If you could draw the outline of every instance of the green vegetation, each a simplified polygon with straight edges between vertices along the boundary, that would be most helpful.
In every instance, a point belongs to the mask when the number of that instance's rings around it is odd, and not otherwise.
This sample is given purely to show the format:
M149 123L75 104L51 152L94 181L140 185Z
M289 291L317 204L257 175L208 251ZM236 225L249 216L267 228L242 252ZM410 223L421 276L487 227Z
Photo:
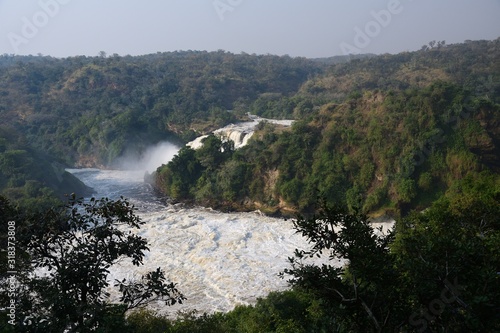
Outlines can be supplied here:
M500 279L498 272L500 265L500 177L487 171L464 177L451 188L425 212L413 212L406 217L397 220L394 230L384 234L373 229L365 215L359 213L349 214L347 207L326 205L313 217L295 219L296 230L310 241L311 249L296 251L289 268L283 273L292 286L291 290L271 293L251 306L239 306L227 313L199 314L195 312L181 314L175 319L166 318L146 310L133 311L124 316L126 310L146 303L146 299L164 298L167 306L183 299L172 284L165 284L161 271L150 273L142 283L119 281L117 285L123 293L122 304L108 304L104 294L106 268L121 255L127 255L140 264L146 244L145 239L115 229L118 224L140 225L140 221L126 201L113 202L104 199L83 205L84 213L74 201L69 212L50 210L31 219L25 216L17 230L20 243L18 254L20 271L27 272L34 267L53 268L47 277L35 277L20 273L22 288L18 289L17 318L30 314L32 323L29 327L18 320L17 332L33 332L43 327L45 331L58 332L67 327L79 331L154 333L295 332L461 332L494 332L500 329L499 309ZM1 197L1 225L5 227L11 220L20 221L20 215ZM78 241L79 246L70 251L59 252L58 256L51 255L70 240ZM320 266L309 264L305 259L316 256L325 258L327 263ZM2 316L2 331L13 332L6 316ZM106 222L95 229L88 225L102 217ZM62 228L65 215L72 221L70 228ZM89 237L76 237L74 226ZM348 260L345 266L338 266L338 257ZM0 297L5 302L8 288L3 288Z
M25 135L27 143L34 147L59 158L66 164L84 166L112 166L116 158L128 152L140 152L148 146L161 140L173 140L188 139L235 121L246 114L254 101L262 94L273 93L288 98L310 77L320 73L327 66L308 59L272 56L236 55L224 52L187 52L161 53L137 57L126 56L94 57L72 57L68 58L0 56L0 122L15 128Z
M500 328L499 305L500 287L498 269L500 262L500 204L500 177L489 172L482 172L460 180L425 212L413 212L406 217L397 220L395 230L387 234L381 234L372 229L366 216L360 213L350 214L345 206L323 206L319 214L310 218L300 218L295 221L296 229L311 241L311 249L307 251L296 251L294 258L290 258L291 268L284 272L284 277L289 277L293 290L272 293L252 306L239 306L229 313L187 317L170 320L145 312L132 314L128 320L136 332L365 332L497 332ZM329 258L330 264L319 266L307 264L304 259L311 256ZM341 268L336 264L338 256L347 259L349 263Z
M17 133L26 147L42 152L63 165L112 168L119 157L143 152L146 147L161 140L176 140L184 142L228 123L245 119L247 111L266 117L297 119L291 131L264 126L250 145L241 152L234 152L209 172L203 165L192 178L169 171L159 170L157 188L177 199L192 200L218 207L245 209L259 208L268 213L315 212L317 197L324 197L333 202L343 201L351 208L357 207L374 215L406 213L410 208L425 208L468 172L489 169L496 172L500 167L498 146L499 138L500 68L498 62L500 43L499 39L427 48L420 51L391 55L313 60L298 58L196 51L161 53L138 57L124 56L74 57L68 58L0 56L0 119L6 130ZM29 183L19 192L37 192L37 184ZM15 156L6 156L8 161L23 159L19 152ZM26 185L13 179L11 184L18 188ZM3 193L13 199L21 194Z
M324 306L322 302L315 299L312 294L301 291L272 292L264 299L259 299L255 306L238 306L231 312L224 314L220 313L199 315L195 313L187 313L174 320L155 315L148 311L133 312L127 319L129 326L130 332L157 333L161 332L176 333L223 333L227 332L242 333L272 332L293 333L332 332L335 327L334 319Z
M410 209L424 209L451 187L455 181L471 173L489 170L500 171L500 111L500 69L495 61L500 55L500 40L490 42L482 41L424 50L417 52L366 58L331 66L325 73L307 81L295 95L289 97L274 93L262 94L251 106L250 111L267 116L288 117L298 119L290 130L276 128L269 124L261 126L248 145L237 151L226 151L228 157L209 169L200 164L199 153L182 150L183 157L157 170L156 185L159 190L178 200L189 200L219 208L240 209L260 209L267 213L293 214L297 212L310 214L317 210L317 198L325 198L329 204L342 202L353 211L357 209L374 216L386 214L394 216L405 215ZM195 173L188 176L183 173L189 165L198 165ZM211 154L219 154L211 145ZM459 68L455 66L456 62L464 66Z
M18 317L31 315L38 326L28 327L19 322L17 329L27 331L166 332L487 332L500 331L500 252L500 39L444 46L394 55L320 60L214 52L174 52L135 57L76 57L68 58L0 56L0 220L3 231L16 220L17 253L21 289L17 290ZM227 209L259 209L268 214L298 215L295 228L311 241L311 250L296 252L283 276L290 279L292 290L272 293L252 306L239 306L229 313L202 314L188 313L171 320L147 311L128 311L155 297L163 297L168 305L183 299L173 284L167 284L160 269L135 282L119 281L117 286L123 294L120 304L108 304L105 293L107 268L121 256L129 256L140 265L147 241L115 227L120 224L141 225L127 201L95 200L88 204L74 201L64 208L52 208L69 192L82 196L88 189L63 170L65 166L113 167L116 158L141 151L160 140L188 140L229 123L245 119L247 112L267 117L296 119L291 129L262 123L246 147L235 150L234 145L209 134L200 150L183 147L170 163L158 168L152 179L156 188L172 198ZM391 215L397 218L394 232L384 235L372 230L367 216ZM2 251L0 299L8 302L6 251ZM331 260L323 266L307 265L303 258L316 255ZM37 267L49 269L46 277L27 274ZM14 331L3 314L0 319L1 331ZM2 248L7 248L8 233L1 232ZM341 267L334 264L341 256L349 263Z
M279 133L272 125L265 125L248 146L236 151L222 147L223 143L213 135L199 152L184 147L174 160L157 171L157 186L174 199L195 200L205 205L242 206L248 209L262 208L268 211L282 209L291 211L314 212L318 196L326 199L328 203L343 202L352 209L359 208L365 213L383 212L395 215L407 212L409 208L423 209L458 180L470 173L497 168L500 132L488 124L500 121L500 106L449 83L438 82L425 88L393 92L366 92L360 96L350 98L341 104L327 104L306 120L297 121L290 130ZM207 154L213 159L206 162Z
M464 329L471 332L494 331L500 329L500 321L497 314L499 303L496 299L500 292L497 268L500 262L498 237L500 232L499 177L485 172L473 177L468 177L457 186L464 191L458 195L453 189L424 212L414 212L397 221L395 231L386 235L377 234L362 214L348 214L345 209L327 207L315 218L296 220L296 228L313 243L310 251L297 252L290 269L285 272L292 276L292 286L311 291L327 304L337 316L338 331L388 332L393 331L460 331ZM339 257L347 259L349 264L343 267L303 265L301 258L314 255L324 256L331 259ZM474 180L480 184L470 186Z
M138 227L142 223L134 213L134 208L126 201L93 200L86 204L74 200L62 209L52 209L32 215L18 211L0 196L1 227L5 229L16 220L16 266L19 285L16 289L16 318L30 318L30 325L25 325L26 321L16 320L16 332L34 332L40 329L51 332L58 332L69 328L81 332L218 332L403 332L444 331L492 332L499 330L500 266L500 175L485 171L480 173L471 173L455 184L425 212L415 212L397 220L394 230L386 235L373 230L366 216L359 213L350 214L347 207L328 206L324 201L318 214L309 218L299 218L293 222L297 230L310 241L311 250L296 252L283 276L290 278L292 290L272 293L252 306L238 306L230 312L209 314L186 313L175 319L169 319L144 310L131 312L125 317L126 311L146 304L150 299L163 299L167 306L184 299L173 283L167 284L161 270L149 273L139 281L117 281L115 285L123 293L122 304L109 304L105 293L107 268L120 257L128 256L139 266L147 248L147 240L117 228L120 224ZM9 300L9 283L5 250L2 255L2 267L0 300L6 305ZM327 258L329 263L321 266L307 264L306 258L315 256ZM2 314L0 326L4 332L14 332L8 316ZM47 277L28 274L35 268L49 269ZM346 266L338 266L338 257L348 260ZM6 249L8 234L2 234L1 242Z
M0 194L6 197L20 207L27 209L42 209L51 207L61 200L66 200L66 196L72 193L77 193L82 196L91 193L91 189L86 186L75 177L69 173L65 171L64 166L45 154L38 152L27 145L22 137L15 132L4 127L0 127Z
M51 332L90 332L98 329L102 332L117 331L124 325L124 315L126 311L144 306L153 301L163 301L166 306L185 300L184 296L178 291L174 283L167 283L163 271L159 268L144 275L138 280L117 280L112 283L121 292L120 304L110 304L108 300L109 294L106 288L111 284L107 279L110 267L118 261L128 257L134 266L140 266L148 248L146 239L130 231L144 223L135 214L135 207L125 200L93 199L86 203L71 198L67 205L33 214L17 213L4 198L0 197L1 221L2 229L12 231L1 237L2 247L14 253L12 261L8 261L6 251L2 251L2 269L0 298L3 304L14 305L14 311L2 310L2 332L9 328L19 332L37 332L41 330ZM7 273L9 271L17 271L14 275Z

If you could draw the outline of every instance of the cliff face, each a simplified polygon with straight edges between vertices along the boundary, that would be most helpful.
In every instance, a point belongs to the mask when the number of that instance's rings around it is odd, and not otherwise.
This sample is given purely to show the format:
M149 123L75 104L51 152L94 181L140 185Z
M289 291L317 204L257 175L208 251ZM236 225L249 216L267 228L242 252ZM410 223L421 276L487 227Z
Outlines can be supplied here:
M96 156L88 155L80 155L77 160L75 164L76 168L96 168L105 169L106 167L100 162Z

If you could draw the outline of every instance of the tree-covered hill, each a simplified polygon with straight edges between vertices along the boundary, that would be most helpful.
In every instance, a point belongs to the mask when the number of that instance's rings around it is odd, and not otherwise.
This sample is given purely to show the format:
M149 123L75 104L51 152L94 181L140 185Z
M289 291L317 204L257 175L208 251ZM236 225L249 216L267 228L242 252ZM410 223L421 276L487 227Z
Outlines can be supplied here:
M0 126L0 194L23 209L43 209L59 203L58 199L65 201L70 194L74 193L80 196L89 195L93 191L86 186L74 176L65 170L64 166L46 154L35 150L26 144L24 138L17 133L10 129Z
M48 57L20 57L5 55L0 57L0 121L24 134L29 144L59 158L65 163L89 166L110 166L117 157L129 150L140 150L150 144L163 139L186 139L236 120L247 111L250 104L262 94L278 94L285 97L294 94L307 79L320 73L327 65L303 58L249 55L245 54L237 55L224 52L188 52L161 53L137 57L125 56L75 57L60 59Z
M314 210L319 197L325 197L330 203L344 201L352 208L359 207L368 212L380 211L397 213L409 206L423 208L434 200L455 182L470 173L489 169L497 173L500 168L500 156L499 105L484 99L474 99L459 87L445 83L437 83L426 88L395 92L367 91L340 104L325 104L317 114L308 119L296 122L290 131L279 132L271 125L265 125L248 146L236 151L219 152L222 143L213 143L215 136L198 152L185 147L172 162L158 170L158 185L174 198L195 200L207 204L235 203L249 208L284 209L307 211ZM218 156L222 158L207 160L206 156ZM193 170L192 174L187 174L185 170Z
M354 57L315 59L195 51L160 53L142 56L109 56L57 58L38 56L0 56L0 120L5 128L19 134L26 146L51 156L64 165L112 167L117 158L129 152L136 153L163 139L186 141L229 123L244 119L247 112L267 117L296 119L296 124L289 130L262 125L249 146L240 151L219 151L224 144L213 141L204 152L183 151L176 160L178 170L172 165L161 168L158 173L157 188L177 199L188 199L215 206L258 207L268 210L313 211L318 196L341 201L374 213L405 211L409 207L424 207L464 175L486 169L499 173L500 39L492 41L473 41L452 45L431 42L419 51L390 55ZM219 159L206 158L210 154L224 156ZM183 163L191 166L189 178Z
M302 87L301 92L310 96L321 97L325 100L341 100L353 92L378 89L383 90L403 90L411 88L421 88L429 86L439 80L454 83L467 90L471 91L476 95L483 96L493 100L498 103L500 99L500 85L498 76L500 72L500 38L493 41L471 41L461 44L444 45L444 43L429 42L429 46L424 46L419 52L406 52L394 55L387 54L363 59L355 59L345 64L336 64L330 67L325 75L321 75L309 81Z
M290 131L277 129L270 125L264 125L246 148L230 153L226 152L225 157L207 165L205 156L209 150L211 155L216 155L222 144L211 142L202 151L191 152L187 147L168 165L158 169L157 186L173 198L193 200L210 205L252 209L259 208L271 212L302 212L315 211L319 196L330 203L343 202L353 209L357 207L376 215L387 213L397 215L413 208L423 209L440 196L458 180L469 174L489 170L498 175L500 168L500 40L472 42L444 47L426 48L418 52L378 56L334 65L325 73L308 80L294 96L289 97L262 95L253 103L253 111L270 116L277 115L294 117L298 120ZM184 170L192 171L188 178Z

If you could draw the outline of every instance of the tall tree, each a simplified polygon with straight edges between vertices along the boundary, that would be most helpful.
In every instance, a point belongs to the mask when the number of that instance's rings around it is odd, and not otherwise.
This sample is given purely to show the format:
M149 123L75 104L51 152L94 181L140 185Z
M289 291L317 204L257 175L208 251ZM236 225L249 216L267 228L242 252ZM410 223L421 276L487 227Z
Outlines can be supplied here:
M425 212L415 212L396 222L395 231L385 235L374 230L365 216L358 214L348 214L346 208L326 208L317 216L308 219L300 218L295 222L295 226L311 243L310 251L297 251L291 261L292 267L284 272L292 276L290 282L296 288L312 291L326 305L338 325L338 331L345 332L359 331L368 332L497 332L500 328L500 273L500 212L498 179L490 173L483 173L473 176L468 176ZM321 266L306 263L303 259L308 256L325 256L330 262ZM348 262L343 266L333 264L341 257Z
M106 290L110 284L107 280L110 267L120 259L129 258L136 267L143 263L144 252L148 251L147 240L133 232L130 228L139 228L143 223L135 213L135 207L122 198L115 201L104 198L99 200L91 199L88 203L72 198L64 209L51 209L28 219L29 234L19 235L18 246L29 254L31 263L29 271L20 272L17 276L19 286L17 293L16 325L19 331L33 331L44 329L51 331L86 332L105 327L111 316L121 320L127 310L145 305L152 301L161 300L168 306L184 300L184 296L178 291L175 284L166 282L165 275L160 268L143 276L139 281L114 281L122 295L120 304L111 304L108 298L109 294Z
M396 282L396 276L391 264L391 256L388 245L393 238L391 233L385 235L376 233L370 225L367 216L360 214L348 214L348 210L340 206L334 207L325 207L320 214L311 218L300 218L294 222L296 229L312 243L310 251L295 251L295 258L290 258L292 268L283 272L292 276L291 282L293 286L314 292L321 299L325 300L338 319L339 326L346 330L382 332L397 310L398 291L391 282ZM321 257L325 255L332 263L319 266L312 264L307 264L303 259L307 257ZM334 263L341 258L346 259L349 265L343 266Z

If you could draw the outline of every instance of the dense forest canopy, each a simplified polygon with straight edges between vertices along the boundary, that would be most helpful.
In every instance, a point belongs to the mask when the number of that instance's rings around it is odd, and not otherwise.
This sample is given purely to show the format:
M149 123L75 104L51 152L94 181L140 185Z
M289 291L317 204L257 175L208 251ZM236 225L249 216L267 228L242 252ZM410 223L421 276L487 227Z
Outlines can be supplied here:
M101 54L97 57L0 56L0 221L5 231L0 236L4 249L16 227L18 266L23 286L18 293L19 315L32 313L33 301L39 302L36 315L43 319L31 327L24 322L8 323L7 308L1 308L0 327L1 331L63 330L117 332L479 332L499 331L500 263L500 39L451 45L433 42L419 51L390 55L313 59L197 51L162 53L136 57ZM264 123L259 124L249 144L240 149L214 135L208 135L201 149L182 148L169 164L161 166L149 179L157 189L174 199L226 209L260 209L268 214L295 214L294 227L312 244L308 251L297 251L284 275L293 288L284 292L275 292L251 306L239 306L227 314L185 313L173 321L144 310L126 315L127 305L111 304L101 295L109 265L123 255L133 255L140 264L147 241L141 237L115 244L116 235L126 237L116 226L128 221L137 226L142 223L128 201L91 200L88 205L73 198L69 206L57 206L64 194L86 195L90 190L64 170L66 166L115 168L115 160L131 151L136 153L163 139L182 143L227 124L245 119L248 112L270 118L295 119L291 128ZM118 282L123 302L173 295L166 304L184 300L173 284L166 285L162 270L156 270L137 283ZM396 216L395 229L385 235L373 229L366 214ZM0 300L8 299L7 251L1 251ZM329 263L321 266L303 264L303 256L322 256ZM35 268L57 266L46 278L31 274ZM340 256L349 262L341 268L333 264ZM58 283L65 287L66 296L59 292ZM91 247L95 260L86 255ZM92 263L81 265L83 256ZM107 246L102 237L117 246ZM81 247L67 245L77 241Z
M138 57L76 57L61 59L46 57L13 57L5 55L0 58L0 72L1 120L25 134L28 142L36 147L61 158L66 163L90 166L111 166L114 160L128 149L139 149L159 140L177 137L192 138L198 133L219 127L237 119L238 115L249 110L247 106L262 94L269 93L290 96L309 78L319 73L326 66L303 58L248 55L235 55L224 52L189 52L162 53Z
M496 41L485 41L430 48L425 48L418 52L355 59L345 64L333 64L323 73L305 82L297 93L290 97L273 94L262 95L251 105L251 111L273 117L287 117L297 119L291 130L283 130L270 125L260 126L260 130L247 147L231 153L216 166L208 168L203 162L203 152L190 152L186 147L174 161L158 170L157 187L175 199L192 200L210 205L235 208L262 209L270 213L314 212L317 208L318 198L325 198L329 203L344 202L352 209L358 208L373 215L389 214L395 216L415 208L423 209L445 192L453 183L469 174L489 170L497 174L500 169L500 115L499 111L500 81L500 42ZM211 144L205 149L212 149L211 155L217 153L216 145ZM187 165L195 173L184 178Z
M218 166L202 166L196 177L175 176L175 168L158 170L157 187L176 199L188 199L215 206L259 208L275 211L311 211L318 196L344 201L351 207L358 206L369 212L397 213L410 207L424 207L465 174L488 169L497 172L499 167L500 40L492 41L472 41L462 44L431 43L420 51L391 55L313 59L197 51L161 53L135 57L102 54L96 57L83 56L60 59L41 56L0 56L0 119L4 133L12 133L35 151L40 151L63 165L101 167L112 167L119 156L143 151L147 146L162 140L185 142L229 123L244 120L248 112L270 118L295 119L296 123L290 131L263 125L243 152L230 153ZM180 177L185 179L181 193L172 184Z

